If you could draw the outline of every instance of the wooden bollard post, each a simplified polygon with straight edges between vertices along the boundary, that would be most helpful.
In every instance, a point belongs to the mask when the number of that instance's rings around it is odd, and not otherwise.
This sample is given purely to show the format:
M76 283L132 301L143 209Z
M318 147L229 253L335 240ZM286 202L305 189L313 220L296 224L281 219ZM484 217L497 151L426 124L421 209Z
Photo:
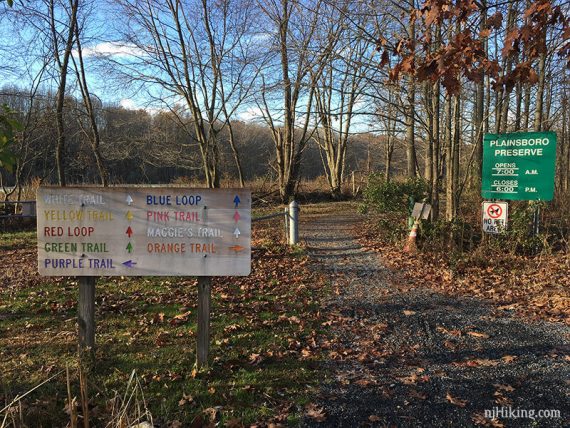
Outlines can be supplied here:
M208 362L210 335L210 317L211 295L211 277L203 276L205 277L198 277L198 306L197 343L196 364L197 370L208 366Z
M95 289L97 277L92 276L79 277L79 290L78 313L79 335L79 345L81 349L89 348L93 349L95 345Z

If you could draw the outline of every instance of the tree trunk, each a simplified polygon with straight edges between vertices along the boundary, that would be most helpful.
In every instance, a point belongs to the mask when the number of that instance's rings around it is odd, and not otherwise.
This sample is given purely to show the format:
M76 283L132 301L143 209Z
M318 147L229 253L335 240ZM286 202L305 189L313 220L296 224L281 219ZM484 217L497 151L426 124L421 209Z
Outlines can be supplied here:
M416 162L417 164L415 145L415 82L413 77L409 77L408 88L406 112L406 146L407 168L407 177L416 177Z
M501 117L500 122L499 132L507 132L508 128L508 116L510 105L510 91L512 90L503 85L502 96L501 109L500 113ZM510 31L515 26L517 14L517 2L514 1L509 4L507 16L507 31ZM503 75L508 74L512 71L514 56L512 53L505 59L505 70Z
M461 94L459 93L455 96L454 117L453 151L453 171L452 177L453 205L453 221L456 218L459 207L460 188L459 184L460 172L460 158L461 136L461 132L462 128L461 123Z
M431 85L429 81L424 82L424 99L426 111L427 133L427 142L425 156L425 161L424 178L428 183L432 183L433 162L434 138L435 137L433 127L433 102L432 97L433 97ZM430 200L432 199L430 190Z
M407 177L416 177L416 168L417 162L415 146L415 86L415 78L409 75L408 86L406 112L406 144L407 166ZM411 20L408 29L408 34L411 40L416 40L415 21Z
M459 175L460 136L461 128L460 95L456 94L453 100L453 132L449 129L448 143L447 148L447 166L446 189L446 221L452 221L456 218L458 205ZM451 98L448 105L448 110L451 119Z
M234 158L234 162L235 162L238 175L239 182L239 186L244 189L245 183L243 174L243 170L239 154L235 141L233 129L231 123L228 118L227 123L229 135L229 144Z
M78 62L79 64L76 63L74 58L72 56L72 60L74 64L79 85L81 90L82 98L86 109L90 124L91 130L91 147L95 160L101 183L104 187L108 187L108 173L104 163L104 161L100 151L100 137L99 128L97 123L95 110L93 104L86 77L79 28L77 23L75 23L75 33L77 52Z
M77 18L78 0L71 0L70 5L71 5L69 25L63 57L62 59L58 50L55 10L54 0L51 0L49 5L50 9L51 31L52 31L54 47L54 55L59 67L59 82L56 97L56 123L57 133L55 157L59 186L66 186L66 182L65 171L66 167L65 160L65 130L63 112L65 99L66 85L69 61L72 52Z
M560 144L562 148L562 155L560 159L560 188L563 192L567 192L570 184L570 143L568 140L568 110L567 112L568 104L568 99L565 94L562 100L562 133L560 137Z
M395 119L393 116L394 112L394 108L391 106L388 107L387 130L388 135L386 139L385 154L385 179L388 183L391 179L391 169L393 153L394 149L394 145L396 126Z
M534 119L534 131L538 132L543 130L544 121L543 112L543 106L545 90L546 70L546 47L545 50L542 54L541 52L538 62L538 76L539 78L537 87L536 100Z
M483 80L477 84L476 91L476 95L474 121L475 140L474 144L476 145L475 152L475 158L473 174L473 180L474 188L480 188L481 184L482 171L483 153L484 116L484 93L485 91L484 84Z
M432 220L437 221L439 217L439 211L440 199L439 195L440 179L440 161L441 157L440 136L440 99L441 89L439 79L434 85L432 89L432 97L431 101L432 109L432 116L433 146L431 164L431 187L430 191L431 195L432 211Z
M448 93L445 100L445 119L446 127L445 131L446 151L446 155L445 159L446 163L445 173L446 193L446 220L450 222L453 218L454 203L453 194L453 141L452 124L453 120L452 99Z

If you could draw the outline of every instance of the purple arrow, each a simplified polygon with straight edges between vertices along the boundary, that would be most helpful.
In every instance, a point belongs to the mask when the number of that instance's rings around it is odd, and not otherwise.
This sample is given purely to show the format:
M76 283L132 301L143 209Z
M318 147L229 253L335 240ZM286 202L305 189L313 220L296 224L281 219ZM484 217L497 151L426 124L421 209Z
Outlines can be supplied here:
M124 265L130 268L131 268L138 263L131 261L133 260L128 260L128 261L121 263Z

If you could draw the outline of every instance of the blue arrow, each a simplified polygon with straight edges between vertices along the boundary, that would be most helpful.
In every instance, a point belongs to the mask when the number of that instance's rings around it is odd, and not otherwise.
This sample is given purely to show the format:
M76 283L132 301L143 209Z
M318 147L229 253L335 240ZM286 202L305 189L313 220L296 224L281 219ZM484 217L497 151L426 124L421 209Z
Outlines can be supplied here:
M128 260L128 261L121 263L124 265L130 268L134 267L132 266L135 265L138 263L131 261L133 260Z
M238 195L236 195L233 201L235 203L235 207L236 209L241 201Z

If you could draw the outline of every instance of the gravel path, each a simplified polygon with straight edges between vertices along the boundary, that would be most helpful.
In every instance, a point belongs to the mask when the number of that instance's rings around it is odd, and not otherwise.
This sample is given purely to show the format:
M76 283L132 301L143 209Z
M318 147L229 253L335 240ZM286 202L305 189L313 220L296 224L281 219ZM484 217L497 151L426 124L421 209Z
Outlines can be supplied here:
M301 229L310 254L330 277L336 293L327 304L326 310L337 315L340 321L332 325L333 332L330 361L325 362L327 377L323 382L318 408L322 407L327 419L306 417L304 426L392 426L415 427L419 426L454 427L458 426L557 427L570 426L570 329L562 325L546 323L529 323L496 311L488 302L462 297L454 298L423 289L419 283L415 288L397 286L393 273L386 269L377 255L362 249L355 238L355 228L360 227L359 217L349 205L331 213L330 205L312 206L307 214L302 213L305 223ZM560 411L560 417L542 418L537 414L541 410ZM496 418L485 417L485 409L495 412ZM534 418L526 417L530 411L535 411Z

